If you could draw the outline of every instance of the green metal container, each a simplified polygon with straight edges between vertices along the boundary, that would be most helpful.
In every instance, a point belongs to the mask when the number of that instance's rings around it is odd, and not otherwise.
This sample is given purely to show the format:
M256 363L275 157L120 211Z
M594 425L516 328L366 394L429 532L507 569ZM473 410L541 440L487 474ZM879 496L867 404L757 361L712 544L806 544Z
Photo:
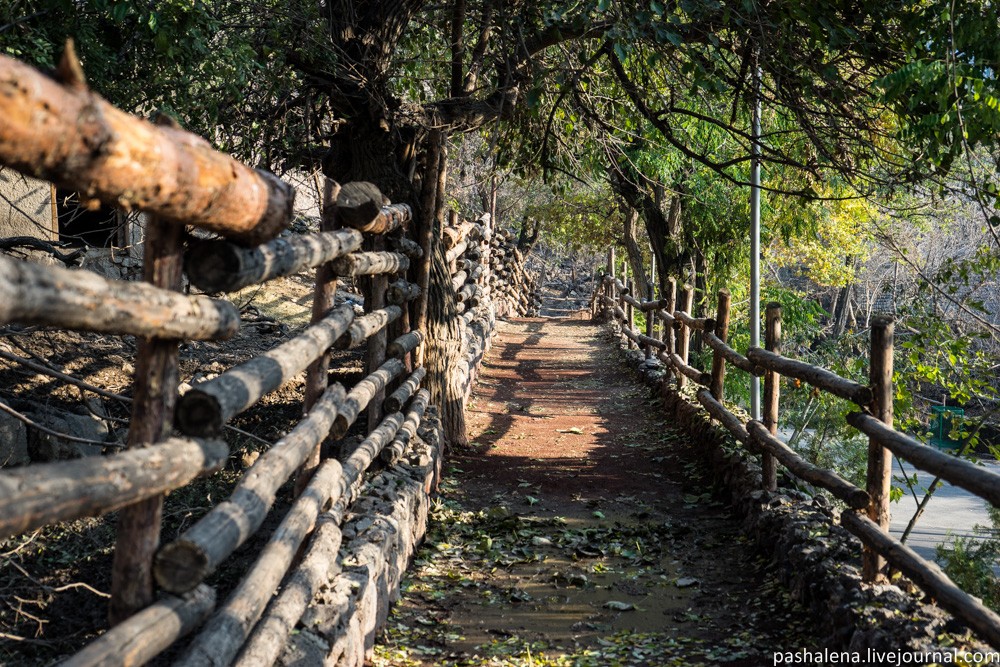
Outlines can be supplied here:
M953 438L949 435L958 425L955 421L955 417L964 417L964 409L946 406L932 406L931 411L931 444L940 449L955 450L961 448L963 441L958 438Z

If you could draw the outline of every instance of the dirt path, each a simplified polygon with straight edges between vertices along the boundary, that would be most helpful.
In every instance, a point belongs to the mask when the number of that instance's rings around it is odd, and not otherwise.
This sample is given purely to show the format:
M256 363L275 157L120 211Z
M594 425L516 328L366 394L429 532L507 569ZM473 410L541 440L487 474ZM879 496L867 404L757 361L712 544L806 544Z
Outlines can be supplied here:
M501 324L499 339L487 358L469 409L468 429L476 451L451 453L442 501L435 510L435 522L377 650L376 665L771 665L771 652L816 647L802 612L789 603L765 567L742 543L738 521L708 492L698 467L685 456L686 444L658 415L648 392L621 364L617 351L584 319L530 319Z

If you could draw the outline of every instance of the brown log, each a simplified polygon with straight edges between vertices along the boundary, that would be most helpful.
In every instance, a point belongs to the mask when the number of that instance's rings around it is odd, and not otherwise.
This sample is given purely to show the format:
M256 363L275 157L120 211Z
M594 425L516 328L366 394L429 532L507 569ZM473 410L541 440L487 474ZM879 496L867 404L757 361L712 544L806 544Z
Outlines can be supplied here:
M878 552L895 568L902 572L930 596L941 607L961 620L996 649L1000 649L1000 615L986 607L978 600L961 589L934 563L925 560L906 545L882 531L878 525L863 515L846 512L841 515L841 524L865 544Z
M343 229L336 231L297 235L279 238L255 247L247 248L225 241L196 241L185 258L185 270L192 284L199 289L211 293L236 291L250 285L297 273L308 268L313 268L361 248L362 234L354 229Z
M476 302L479 292L479 287L473 283L469 283L464 285L463 285L456 295L459 301L468 302ZM475 303L471 304L475 306Z
M275 664L306 609L319 592L341 569L337 557L342 541L342 535L336 520L328 514L320 516L303 559L286 582L278 596L270 603L234 663L232 667L255 667Z
M629 305L633 307L641 310L643 304L637 299L630 295L630 292L626 292L621 295L622 301Z
M894 418L893 352L894 338L894 324L892 318L883 315L873 317L871 324L871 345L869 371L869 378L873 399L870 407L872 414L891 430ZM871 498L867 511L868 517L884 531L888 531L891 519L890 498L892 475L892 461L887 450L877 437L869 437L866 487ZM865 581L871 583L881 580L884 563L875 551L866 548L862 558L862 573Z
M422 332L414 330L399 337L387 346L386 354L387 358L393 358L402 359L407 353L411 352L421 345L424 340L424 336Z
M154 571L157 582L163 589L175 593L187 592L199 584L260 527L273 504L278 490L328 434L345 398L345 391L341 385L335 384L327 389L308 414L293 430L260 456L243 477L229 498L218 504L176 540L160 549L156 557Z
M97 199L114 206L140 209L178 225L194 225L253 246L276 236L292 219L294 189L268 172L251 169L228 155L212 149L207 141L173 126L155 125L119 110L82 85L65 85L12 58L0 56L0 147L0 163L80 193L82 199Z
M387 413L399 412L414 393L418 391L420 385L426 374L426 370L422 367L417 369L408 377L404 383L385 399L383 406Z
M357 418L358 414L367 407L369 403L378 392L384 389L389 382L400 375L406 370L402 361L398 359L388 359L379 369L362 380L353 387L342 404L331 431L332 437L336 439L342 438Z
M867 435L898 456L920 469L929 472L986 500L995 506L1000 507L1000 475L960 457L942 452L892 428L869 414L851 411L846 418L848 423Z
M357 496L364 480L364 474L383 450L393 439L403 423L404 417L401 413L397 412L386 416L380 425L352 450L343 463L343 478L339 495L334 501L331 513L342 514Z
M320 512L329 500L343 490L344 476L341 465L335 458L323 461L304 491L296 500L247 573L226 601L212 616L175 664L187 667L216 667L230 664L287 572L302 543L313 528Z
M394 236L389 237L389 244L393 251L407 256L412 262L423 257L423 250L419 244L414 241L409 239L404 236Z
M361 181L342 184L336 200L339 221L344 225L367 233L382 234L406 227L412 218L412 210L407 204L389 205L380 191L373 183Z
M141 667L199 626L211 613L215 606L216 591L208 586L201 586L186 595L179 597L167 596L109 630L76 654L59 663L63 667L91 667L102 666Z
M701 331L712 331L716 328L716 323L715 319L706 317L697 318L692 316L686 312L682 311L674 311L675 318L681 322L690 329Z
M660 360L674 368L677 372L686 378L690 379L698 384L705 386L710 386L711 382L711 375L685 364L679 355L675 353L661 352L657 355Z
M172 438L153 447L126 450L113 455L34 465L0 471L0 539L53 523L91 516L100 516L128 505L181 487L197 477L220 470L228 459L228 448L224 442Z
M398 306L388 306L366 314L360 317L356 317L344 333L335 343L336 349L352 349L358 347L372 336L383 329L391 322L402 316L402 309Z
M719 401L724 400L724 383L726 370L725 365L727 358L726 354L731 305L731 296L728 289L723 288L718 293L717 317L715 331L709 330L704 331L702 340L710 345L713 349L713 362L711 374L713 379L711 387L712 396ZM715 345L709 340L714 339Z
M815 486L825 489L854 509L861 509L867 507L869 500L867 492L850 483L832 471L814 465L804 460L793 450L775 436L771 434L766 426L760 422L752 420L747 425L747 431L754 442L780 462L795 476Z
M445 249L449 249L453 248L460 243L467 240L475 240L480 237L474 234L476 226L467 220L459 224L451 226L447 226L442 229L442 238Z
M762 412L763 422L772 436L777 436L779 409L780 376L772 370L765 371L762 399ZM765 346L769 352L780 355L781 351L781 319L782 311L780 303L772 302L766 306L765 321ZM777 487L777 471L774 457L766 450L762 456L762 483L765 490L776 491Z
M420 289L418 285L409 282L404 279L400 279L390 284L386 291L386 299L390 305L401 305L416 298L420 295Z
M401 273L409 268L409 260L405 255L391 252L356 252L335 259L332 263L332 269L338 276L354 276Z
M756 365L748 359L730 347L715 334L711 332L705 332L702 339L715 351L721 354L724 359L738 368L755 376L762 377L766 371L763 368Z
M112 565L111 597L109 603L109 620L113 626L154 602L153 560L159 541L162 516L163 495L148 498L123 508L118 515L116 542ZM129 450L153 446L169 438L172 430L172 418L179 384L178 373L178 342L153 337L138 339L133 399L127 444ZM144 280L158 287L170 290L180 290L182 283L183 253L183 228L176 225L165 225L151 219L147 227L144 248Z
M683 369L688 365L690 345L690 328L685 326L681 316L691 310L693 304L694 290L690 285L683 285L677 309L673 313L675 317L674 326L676 334L676 350L680 363L675 365L678 372L677 379L678 388L684 388L687 377L692 377L689 373L685 373Z
M662 298L658 300L643 301L639 307L644 312L651 312L666 308L672 304L666 298Z
M662 341L656 338L650 336L639 334L635 334L635 340L642 345L664 350L666 349L666 344Z
M175 414L178 428L185 434L198 436L219 435L230 419L253 405L264 396L278 388L302 372L345 334L354 319L352 306L345 304L329 313L325 319L307 328L299 335L258 357L251 359L228 370L214 378L193 387L179 399Z
M15 322L113 334L129 334L144 338L156 337L180 340L209 340L228 339L238 331L240 321L238 311L231 303L202 296L186 296L148 283L109 280L90 271L40 265L0 255L0 323Z
M407 411L405 419L390 444L382 449L380 456L383 463L388 466L393 466L402 458L411 440L416 434L428 404L430 395L426 389L421 389L411 403Z
M743 422L735 415L725 408L723 404L714 398L709 389L701 388L696 392L699 403L708 411L712 418L718 421L732 434L734 438L756 454L760 451L759 445L752 441Z
M460 271L452 275L452 286L453 290L457 292L465 283L468 277L464 271Z
M455 261L467 251L468 245L466 242L461 242L448 250L445 257L447 262L450 263Z
M843 378L828 370L800 361L774 354L761 349L752 347L748 351L747 357L754 364L766 370L773 370L785 376L799 379L834 395L866 407L872 400L872 392L871 388Z
M655 311L655 316L659 318L665 325L668 337L671 341L673 338L673 327L675 320L674 316L666 310L663 309ZM666 341L669 349L671 346L670 340L664 340Z

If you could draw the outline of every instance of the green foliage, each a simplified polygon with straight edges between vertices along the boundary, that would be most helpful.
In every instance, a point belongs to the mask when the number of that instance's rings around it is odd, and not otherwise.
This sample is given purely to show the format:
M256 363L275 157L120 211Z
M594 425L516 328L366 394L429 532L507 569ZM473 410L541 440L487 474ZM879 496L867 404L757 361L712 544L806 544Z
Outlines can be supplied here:
M976 537L955 537L951 542L936 546L937 558L948 576L963 590L981 599L985 605L994 610L1000 610L1000 580L995 573L1000 560L1000 509L989 507L991 527L975 526Z

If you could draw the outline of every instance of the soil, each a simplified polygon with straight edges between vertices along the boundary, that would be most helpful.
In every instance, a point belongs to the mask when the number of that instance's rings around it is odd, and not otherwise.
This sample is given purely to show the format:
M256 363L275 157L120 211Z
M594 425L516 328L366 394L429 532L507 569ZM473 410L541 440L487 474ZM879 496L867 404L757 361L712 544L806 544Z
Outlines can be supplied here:
M466 417L472 449L450 453L450 466L431 531L404 586L404 593L376 647L376 665L770 665L772 652L817 647L821 639L813 635L805 612L791 603L770 572L741 537L739 521L713 495L689 450L690 444L658 416L656 400L623 365L615 345L579 313L564 319L519 319L500 324L500 337L486 359Z

